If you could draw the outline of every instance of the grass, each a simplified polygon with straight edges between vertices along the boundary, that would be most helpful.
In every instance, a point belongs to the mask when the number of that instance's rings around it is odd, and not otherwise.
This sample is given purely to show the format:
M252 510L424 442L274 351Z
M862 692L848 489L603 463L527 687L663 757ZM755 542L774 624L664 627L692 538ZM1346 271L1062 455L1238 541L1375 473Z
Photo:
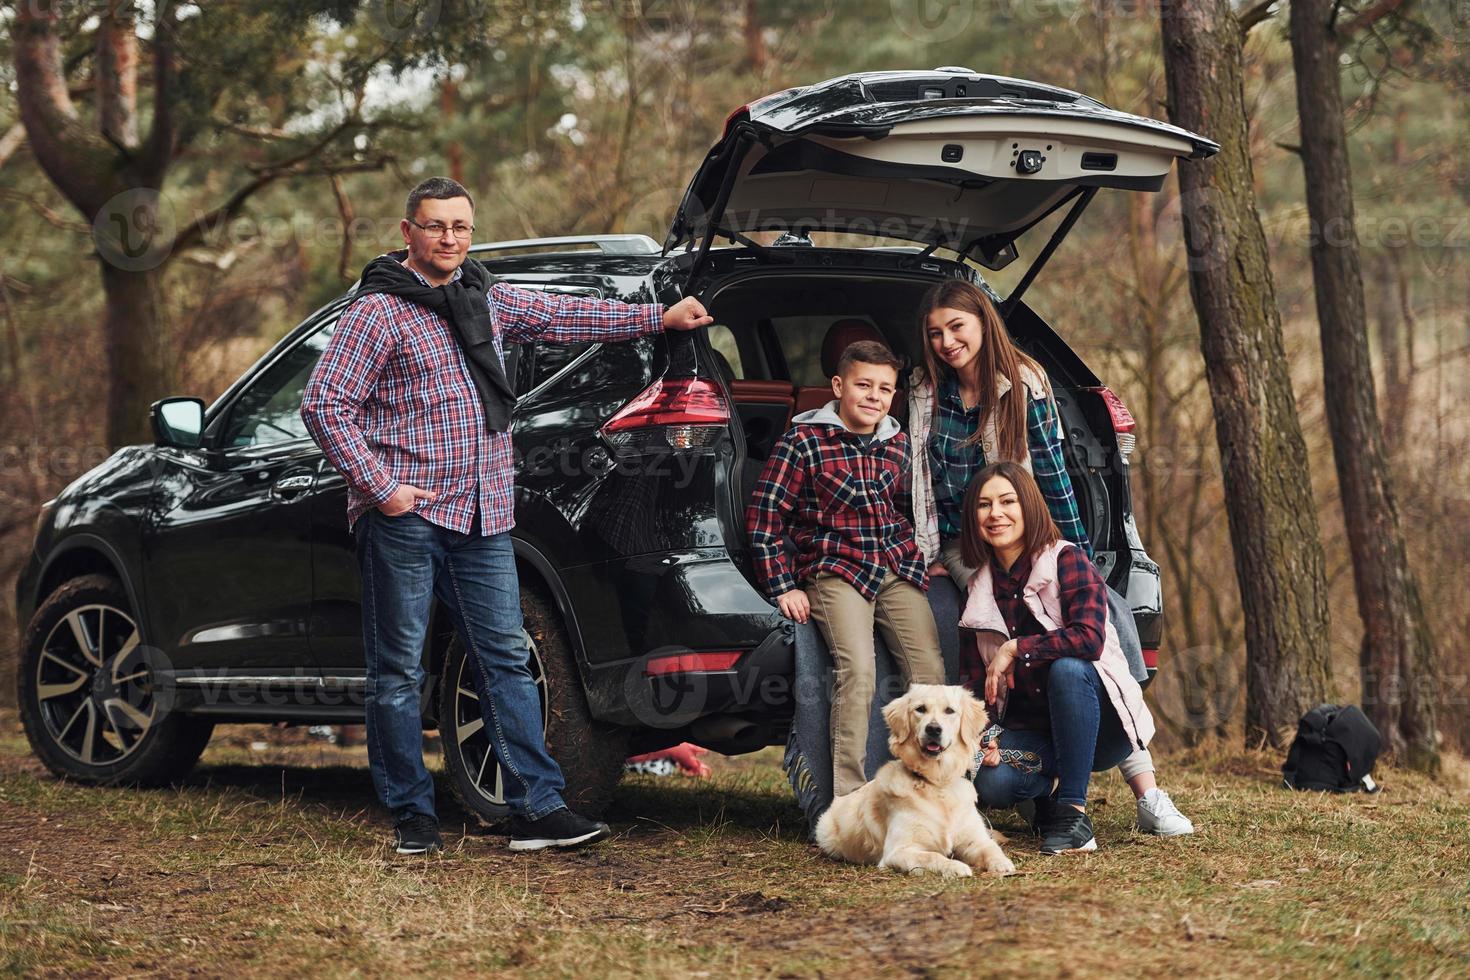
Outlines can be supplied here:
M717 763L713 780L628 778L610 816L619 836L612 842L575 854L511 855L502 837L465 825L464 813L444 809L450 849L443 857L403 859L390 854L360 750L302 745L250 749L256 737L223 732L183 788L155 791L89 789L54 780L31 758L10 713L0 717L0 971L44 975L235 974L585 976L871 975L877 972L948 976L990 973L1136 974L1158 970L1207 976L1363 974L1462 975L1470 971L1470 796L1410 774L1384 771L1380 796L1324 797L1282 791L1268 754L1202 752L1165 759L1163 781L1201 830L1191 838L1159 841L1131 832L1132 798L1114 773L1095 781L1092 807L1102 848L1095 855L1043 860L1016 825L1008 848L1020 875L949 882L830 863L808 844L773 751Z

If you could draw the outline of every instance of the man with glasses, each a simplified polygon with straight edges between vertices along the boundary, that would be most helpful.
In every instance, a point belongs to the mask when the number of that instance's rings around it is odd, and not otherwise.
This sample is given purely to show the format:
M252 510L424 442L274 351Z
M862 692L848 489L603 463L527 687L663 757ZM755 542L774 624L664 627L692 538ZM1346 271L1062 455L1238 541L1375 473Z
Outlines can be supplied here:
M512 850L580 846L608 836L608 826L573 813L562 800L563 775L545 748L539 699L528 665L513 548L513 449L508 427L515 397L502 365L504 342L615 342L666 329L689 330L713 322L697 299L689 297L670 307L544 294L493 281L481 264L467 258L474 225L474 204L464 186L439 176L424 181L409 194L401 229L406 250L378 257L365 268L358 297L345 311L304 393L301 416L318 444L349 485L348 524L355 534L361 575L369 761L376 792L395 820L397 853L414 854L442 849L431 778L423 762L420 698L424 673L421 657L434 597L450 612L474 669L486 734L505 778L505 795L512 812Z

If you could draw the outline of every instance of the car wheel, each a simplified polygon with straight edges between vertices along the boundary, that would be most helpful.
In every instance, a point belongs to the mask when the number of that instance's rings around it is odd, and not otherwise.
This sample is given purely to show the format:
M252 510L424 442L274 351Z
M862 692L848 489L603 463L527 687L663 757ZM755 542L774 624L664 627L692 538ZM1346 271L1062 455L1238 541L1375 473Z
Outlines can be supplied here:
M538 689L546 743L562 770L566 785L562 795L572 808L588 816L604 811L620 778L627 753L627 732L592 720L568 638L554 604L541 593L522 588L522 609L530 656L530 669ZM479 692L461 640L456 632L447 649L441 678L439 712L441 740L450 786L461 803L484 822L492 823L510 816L505 797L506 778L491 752L482 717Z
M125 592L115 579L101 575L86 575L64 582L38 608L26 630L18 671L17 695L24 728L34 753L58 776L89 785L166 785L185 776L200 756L212 732L213 722L172 711L169 698L159 682L156 652L144 644Z

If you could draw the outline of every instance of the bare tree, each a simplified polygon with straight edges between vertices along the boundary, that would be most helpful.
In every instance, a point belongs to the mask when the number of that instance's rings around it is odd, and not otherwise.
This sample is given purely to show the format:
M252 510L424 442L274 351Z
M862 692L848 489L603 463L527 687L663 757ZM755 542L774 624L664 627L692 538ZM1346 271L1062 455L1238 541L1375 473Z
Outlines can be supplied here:
M1181 214L1190 254L1189 283L1200 326L1201 342L1214 410L1237 579L1246 620L1246 739L1281 746L1303 711L1324 699L1329 691L1328 587L1305 447L1289 375L1266 240L1257 212L1242 73L1242 28L1227 0L1162 0L1161 15L1170 117L1176 124L1205 133L1222 144L1220 154L1206 161L1180 164Z
M1433 686L1436 645L1425 615L1416 578L1411 571L1388 464L1371 369L1360 255L1356 236L1340 78L1341 38L1336 20L1340 5L1334 0L1291 0L1290 29L1308 213L1315 233L1310 251L1324 365L1327 417L1333 446L1359 609L1364 629L1361 657L1363 704L1393 750L1413 767L1435 772L1439 764ZM1350 22L1354 30L1363 26L1371 9Z

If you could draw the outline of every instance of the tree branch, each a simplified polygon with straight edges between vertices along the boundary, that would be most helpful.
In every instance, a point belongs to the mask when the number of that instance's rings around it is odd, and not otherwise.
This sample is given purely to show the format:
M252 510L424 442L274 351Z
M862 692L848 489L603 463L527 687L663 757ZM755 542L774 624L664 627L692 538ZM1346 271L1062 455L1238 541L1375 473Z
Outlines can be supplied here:
M168 254L173 255L201 244L206 234L234 218L250 198L262 189L283 178L311 176L334 176L342 174L380 170L394 160L389 155L372 160L351 162L338 165L324 164L317 166L307 166L304 158L280 166L259 171L253 179L235 191L224 203L196 219L177 234Z
M1273 8L1279 0L1260 0L1256 4L1242 12L1238 18L1242 43L1244 43L1249 32L1257 25L1271 18L1274 14Z
M160 184L173 156L177 141L177 108L174 104L176 73L174 53L174 30L173 5L165 0L159 0L155 8L153 45L154 63L154 116L148 140L146 167Z
M36 162L69 201L88 216L108 197L98 174L110 172L116 159L113 149L94 131L89 130L79 118L68 91L57 28L59 15L56 4L23 3L15 6L12 37L18 107Z
M1346 39L1351 37L1360 31L1374 24L1378 21L1412 4L1413 0L1378 0L1378 2L1358 14L1336 31L1340 37Z
M95 49L94 72L99 131L128 158L138 143L137 108L137 75L138 45L136 29L136 12L130 0L108 0L95 33Z
M14 200L24 204L53 226L68 231L86 235L91 233L92 228L90 224L66 218L29 194L9 188L0 187L0 199Z

